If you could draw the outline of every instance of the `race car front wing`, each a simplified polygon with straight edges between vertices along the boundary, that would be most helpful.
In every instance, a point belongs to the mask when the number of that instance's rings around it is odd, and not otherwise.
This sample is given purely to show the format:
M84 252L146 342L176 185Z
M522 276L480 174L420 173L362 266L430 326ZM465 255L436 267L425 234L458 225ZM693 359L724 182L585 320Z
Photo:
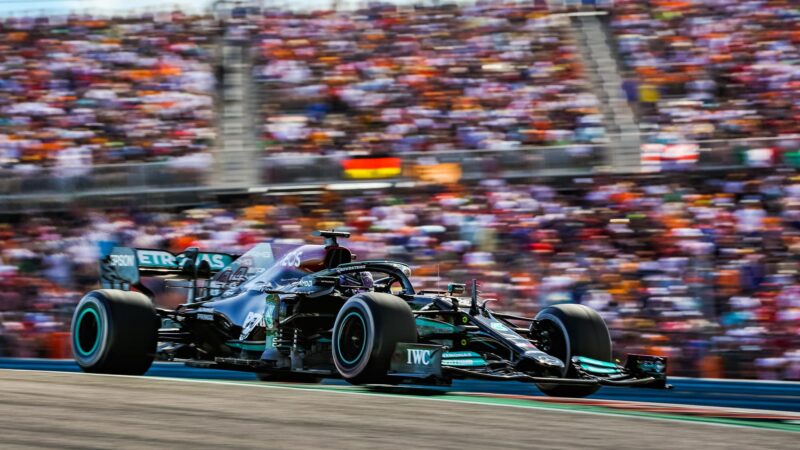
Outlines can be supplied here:
M448 352L446 347L435 345L399 343L396 347L392 360L389 375L396 378L433 382L447 380L454 378L473 378L500 381L517 381L543 384L634 387L661 389L670 389L671 385L667 384L666 375L667 362L666 358L648 355L628 354L624 365L580 356L573 357L570 363L575 377L567 378L535 376L515 370L509 361L483 359L482 355L472 352Z

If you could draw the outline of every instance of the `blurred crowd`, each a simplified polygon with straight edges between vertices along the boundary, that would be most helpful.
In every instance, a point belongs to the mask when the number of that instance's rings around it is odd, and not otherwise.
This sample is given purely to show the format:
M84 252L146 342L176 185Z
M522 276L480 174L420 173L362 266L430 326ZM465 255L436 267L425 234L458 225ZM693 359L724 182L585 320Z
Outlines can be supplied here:
M46 18L7 18L0 23L0 167L23 171L44 167L62 168L72 172L88 168L93 164L155 161L207 151L215 135L213 120L214 75L210 46L213 42L215 23L210 16L189 16L175 12L136 17L108 19L80 15Z
M374 4L362 10L347 12L285 12L275 9L220 21L211 16L186 15L178 12L111 18L85 15L4 19L0 25L0 167L23 171L42 166L65 167L70 174L95 164L162 160L205 153L215 138L214 88L225 72L216 53L223 35L251 48L258 133L269 153L398 153L474 149L503 150L535 145L582 144L602 142L606 132L593 89L588 84L569 18L548 12L543 2L478 2L472 5L442 5L411 8ZM610 26L626 77L622 87L642 123L681 141L706 138L769 137L795 133L798 113L800 14L792 0L618 1L613 4Z
M594 142L604 137L605 130L598 109L598 101L586 81L567 18L548 14L545 8L529 3L484 2L471 6L438 6L413 9L377 6L351 14L327 12L306 14L270 11L258 19L254 39L257 54L253 75L261 87L264 120L263 133L267 150L273 152L310 153L360 152L372 153L430 152L465 149L508 149L522 146Z
M303 242L312 229L342 228L354 232L348 244L360 258L391 258L412 264L416 286L433 288L477 278L484 296L497 298L497 309L529 315L554 302L580 302L599 310L612 329L617 351L668 355L674 375L800 379L800 173L789 169L711 176L680 173L671 177L645 176L624 180L605 177L578 179L551 185L486 180L476 186L418 187L383 191L253 198L244 203L184 210L76 209L60 214L17 215L0 223L0 355L69 357L68 323L82 293L95 287L101 249L122 245L183 251L188 246L239 253L262 241ZM503 150L533 145L588 144L604 139L605 129L565 18L546 13L537 3L479 2L475 5L398 8L376 5L354 13L290 13L273 10L229 22L224 34L212 17L174 13L111 19L84 16L3 20L0 25L0 168L26 172L53 166L60 175L78 174L95 164L170 160L206 154L215 138L214 91L225 74L214 55L218 37L252 44L259 133L269 153L314 154L396 154L470 149ZM617 0L610 23L627 77L622 86L639 119L671 139L663 145L694 139L790 135L798 131L800 12L793 0ZM797 138L783 137L775 145L786 164L800 166ZM742 152L750 167L769 167L777 157L759 147ZM680 147L666 164L693 162L714 153ZM158 300L171 307L182 301L181 293L165 292Z
M99 250L117 244L181 251L189 246L242 253L256 242L275 241L287 243L307 241L310 230L333 228L353 231L349 245L360 258L391 258L411 263L416 286L434 288L478 278L483 296L497 298L496 309L532 315L541 307L560 302L580 302L599 310L613 331L616 351L654 353L670 357L673 373L687 375L800 379L800 355L797 336L800 331L800 175L793 172L758 176L644 178L636 180L583 179L558 187L533 184L512 185L490 180L472 188L430 188L340 196L332 192L318 197L260 197L235 207L149 212L130 210L113 212L77 211L57 216L27 216L0 228L0 315L5 352L21 356L53 356L52 342L61 342L60 355L68 355L64 341L52 340L67 329L72 306L96 281ZM179 292L158 297L173 306L183 299Z
M616 0L611 24L623 65L630 75L623 86L629 101L636 105L642 121L655 126L657 130L676 132L689 139L755 137L797 133L800 114L800 15L796 0Z

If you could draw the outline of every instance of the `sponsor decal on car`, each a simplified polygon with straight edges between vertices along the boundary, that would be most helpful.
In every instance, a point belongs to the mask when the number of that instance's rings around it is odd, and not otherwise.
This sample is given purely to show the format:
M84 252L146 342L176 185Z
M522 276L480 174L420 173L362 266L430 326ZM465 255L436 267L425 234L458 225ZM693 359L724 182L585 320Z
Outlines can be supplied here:
M136 265L134 255L130 254L113 254L109 255L110 265L116 267L132 267Z
M232 258L227 255L222 254L218 254L200 253L198 257L199 260L208 262L212 270L221 270L232 262ZM179 257L180 262L182 262L183 258Z
M402 374L402 376L417 377L440 376L441 372L443 347L438 345L407 343L398 343L393 354L390 369L390 374Z
M476 358L481 356L478 353L470 351L457 351L455 352L446 352L442 355L444 359L453 358Z
M481 358L464 358L460 359L442 359L442 365L445 366L474 367L486 366L486 361Z
M430 365L431 361L431 350L423 349L407 349L407 364L421 364L425 366Z
M647 372L655 372L660 373L664 371L665 366L662 361L656 360L651 361L647 360L639 361L639 366L640 370Z
M453 352L445 352L442 356L442 366L481 367L486 365L486 360L478 353L471 351L457 351Z
M333 272L338 273L352 272L353 271L362 270L366 269L366 265L357 265L355 266L348 266L341 268L334 269Z
M233 273L229 276L227 282L230 287L234 287L246 281L247 281L248 268L244 266L238 269Z
M178 266L176 257L170 253L165 251L151 250L142 250L140 249L136 251L140 266L145 267L177 268Z
M279 264L284 267L297 267L301 265L302 259L302 250L298 249L288 253L280 260Z
M490 326L493 329L500 332L509 332L511 331L508 327L503 324L499 322L492 322Z
M156 268L177 269L187 259L182 255L174 255L170 252L159 250L137 249L136 254L139 266L147 268ZM233 261L229 255L218 253L198 253L198 260L208 262L212 270L221 270Z
M272 330L274 326L275 317L275 313L277 308L280 303L280 299L277 295L273 294L268 294L265 299L265 307L263 315L263 324L268 330Z
M314 280L311 278L303 278L298 281L297 284L298 287L312 287L314 284Z
M244 321L242 326L242 330L240 336L240 340L245 340L254 329L258 326L264 326L264 317L263 313L249 312Z

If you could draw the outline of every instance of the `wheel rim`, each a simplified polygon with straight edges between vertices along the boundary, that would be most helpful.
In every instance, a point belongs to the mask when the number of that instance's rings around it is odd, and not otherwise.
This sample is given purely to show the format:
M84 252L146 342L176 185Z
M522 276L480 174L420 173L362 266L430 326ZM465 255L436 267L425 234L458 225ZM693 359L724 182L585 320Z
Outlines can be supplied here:
M346 364L351 365L357 362L363 355L366 347L367 333L365 321L360 313L353 311L346 315L342 321L337 339L337 348L341 361Z
M552 320L540 320L540 325L537 334L537 341L539 349L550 355L560 359L565 365L569 365L568 356L569 351L565 335L560 326Z
M74 335L75 347L78 353L82 356L90 356L96 351L100 343L102 332L102 324L98 311L92 306L87 306L78 316L74 330Z

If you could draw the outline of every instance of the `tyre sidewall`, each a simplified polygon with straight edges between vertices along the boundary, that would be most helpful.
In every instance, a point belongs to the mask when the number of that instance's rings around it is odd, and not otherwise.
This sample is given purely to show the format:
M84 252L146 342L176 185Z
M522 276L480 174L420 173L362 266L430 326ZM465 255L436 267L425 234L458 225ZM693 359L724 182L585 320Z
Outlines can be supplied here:
M602 318L593 310L583 305L575 304L569 304L544 308L535 318L537 321L548 320L556 324L562 332L565 339L566 349L565 368L562 373L562 377L570 375L571 359L575 356L585 356L595 359L609 361L612 356L612 345L609 332ZM585 330L576 329L581 325L590 324L594 327L603 327L599 329ZM587 333L599 340L586 339ZM568 308L573 311L566 312L561 308ZM584 315L584 317L575 317L575 313ZM574 322L586 322L579 325Z
M343 377L347 378L353 378L364 372L367 368L376 350L375 340L376 330L375 319L369 306L363 298L357 296L350 299L341 310L338 315L334 326L335 334L332 343L334 354L334 361L336 368ZM339 343L341 338L342 324L345 319L349 317L353 313L358 314L364 322L365 330L365 339L364 348L359 357L352 363L348 363L344 361L344 357L341 355Z
M608 362L612 357L612 344L607 326L600 316L592 309L583 305L575 304L566 304L548 307L539 312L534 319L541 321L548 320L555 324L563 333L566 347L566 356L561 376L565 378L576 378L577 374L570 360L575 356L583 356ZM597 391L600 386L577 386L537 383L540 390L544 393L551 396L574 397L585 397Z
M83 297L76 308L72 321L73 326L71 342L72 350L75 360L82 369L89 370L103 364L108 355L111 344L111 336L113 333L113 324L111 324L107 301L104 297L93 292ZM78 340L79 336L77 325L78 318L83 314L86 309L93 309L97 312L97 316L99 320L99 342L92 352L85 354L79 350Z
M71 345L75 361L85 372L136 375L144 374L149 368L155 357L159 324L159 320L151 300L139 292L103 289L90 292L80 301L73 316ZM100 323L99 342L89 354L79 351L79 343L77 334L78 320L88 308L96 311Z
M557 325L562 332L565 338L566 354L566 361L561 361L564 363L564 367L562 368L560 376L562 377L566 377L571 365L570 361L572 354L572 346L570 334L565 325L557 313L548 308L536 315L536 320L549 320Z
M406 301L399 297L387 293L365 292L351 297L339 311L334 327L332 343L332 358L339 374L349 382L355 384L391 383L391 378L386 376L391 366L391 361L396 345L401 342L417 343L417 330L411 308ZM339 346L343 325L350 313L358 313L364 322L366 335L364 340L365 345L358 358L351 365L341 360Z

